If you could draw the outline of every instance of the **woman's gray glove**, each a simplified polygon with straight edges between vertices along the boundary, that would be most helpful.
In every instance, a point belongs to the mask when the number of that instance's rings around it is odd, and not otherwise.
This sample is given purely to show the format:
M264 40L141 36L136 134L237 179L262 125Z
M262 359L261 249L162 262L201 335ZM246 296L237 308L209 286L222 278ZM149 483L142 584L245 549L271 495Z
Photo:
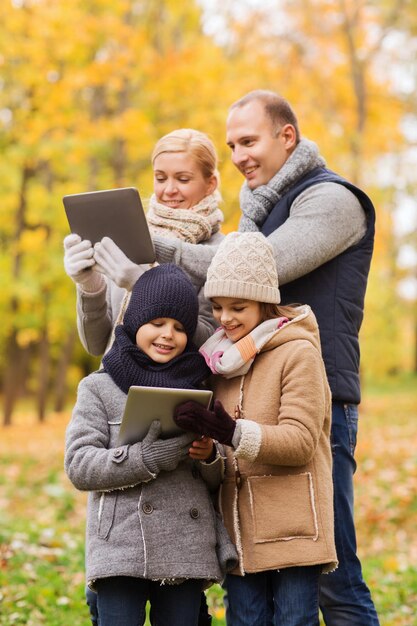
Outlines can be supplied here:
M92 269L95 264L93 256L94 250L90 241L81 239L79 235L73 233L65 237L64 242L64 267L67 274L75 283L79 285L82 291L92 293L99 291L106 284L103 276Z
M152 423L146 436L142 442L142 454L143 460L146 466L151 473L156 474L162 471L171 471L175 469L181 461L185 460L188 456L191 442L195 439L195 435L188 433L167 439L160 439L159 437L161 428L159 420L152 421Z
M96 270L105 275L120 287L131 291L137 280L150 266L138 265L132 262L116 244L108 237L104 237L101 241L95 244L94 249L94 259L96 263Z

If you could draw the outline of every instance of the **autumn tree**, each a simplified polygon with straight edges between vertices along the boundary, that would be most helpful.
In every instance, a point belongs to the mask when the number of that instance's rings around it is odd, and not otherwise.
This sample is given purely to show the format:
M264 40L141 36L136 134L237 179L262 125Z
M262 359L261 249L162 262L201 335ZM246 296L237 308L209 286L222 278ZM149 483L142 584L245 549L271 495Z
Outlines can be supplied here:
M62 196L67 193L129 185L139 186L146 197L150 192L150 155L153 144L160 133L179 125L190 125L188 100L195 91L199 71L209 65L210 41L201 34L199 8L191 2L186 6L170 0L140 2L99 0L49 3L45 0L2 3L0 32L3 85L0 94L0 105L3 115L0 137L6 179L2 185L4 219L1 226L5 249L1 262L7 278L2 296L4 319L2 331L5 349L2 362L4 397L4 424L9 423L18 394L33 387L37 394L39 419L45 416L46 396L54 380L59 380L62 396L62 375L58 376L57 365L64 368L71 360L61 352L74 349L74 288L62 270L62 239L68 230L62 206ZM190 66L190 59L195 59L197 71Z

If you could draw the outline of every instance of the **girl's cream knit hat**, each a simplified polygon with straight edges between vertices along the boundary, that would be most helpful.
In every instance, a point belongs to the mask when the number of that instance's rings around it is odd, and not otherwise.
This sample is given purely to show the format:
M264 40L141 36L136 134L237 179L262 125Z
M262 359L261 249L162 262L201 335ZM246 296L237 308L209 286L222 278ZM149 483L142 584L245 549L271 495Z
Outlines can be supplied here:
M280 300L280 295L278 287L278 276L272 247L262 233L255 232L243 233L234 232L227 235L222 241L207 271L207 279L204 289L204 294L207 298L226 297L246 299L261 302L278 304Z

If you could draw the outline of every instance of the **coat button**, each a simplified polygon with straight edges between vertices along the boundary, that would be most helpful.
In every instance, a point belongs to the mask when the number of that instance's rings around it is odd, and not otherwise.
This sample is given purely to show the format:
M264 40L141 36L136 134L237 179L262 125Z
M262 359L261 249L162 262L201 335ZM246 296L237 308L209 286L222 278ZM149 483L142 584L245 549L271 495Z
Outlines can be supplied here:
M143 512L146 514L150 514L152 513L154 509L152 505L149 503L144 503L142 507Z
M193 508L190 509L190 515L192 519L197 519L199 516L200 515L198 509L193 507Z
M114 458L118 458L122 456L124 451L123 452L123 448L116 448L113 453Z

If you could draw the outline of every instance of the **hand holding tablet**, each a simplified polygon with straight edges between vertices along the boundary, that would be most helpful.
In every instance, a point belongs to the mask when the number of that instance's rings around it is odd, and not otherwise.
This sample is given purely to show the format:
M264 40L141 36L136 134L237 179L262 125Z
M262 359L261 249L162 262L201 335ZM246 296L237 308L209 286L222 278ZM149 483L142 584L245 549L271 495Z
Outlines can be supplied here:
M135 283L145 270L143 264L141 265L132 262L116 244L108 237L104 237L101 241L94 244L94 259L95 263L94 267L95 271L105 275L121 288L131 291Z

